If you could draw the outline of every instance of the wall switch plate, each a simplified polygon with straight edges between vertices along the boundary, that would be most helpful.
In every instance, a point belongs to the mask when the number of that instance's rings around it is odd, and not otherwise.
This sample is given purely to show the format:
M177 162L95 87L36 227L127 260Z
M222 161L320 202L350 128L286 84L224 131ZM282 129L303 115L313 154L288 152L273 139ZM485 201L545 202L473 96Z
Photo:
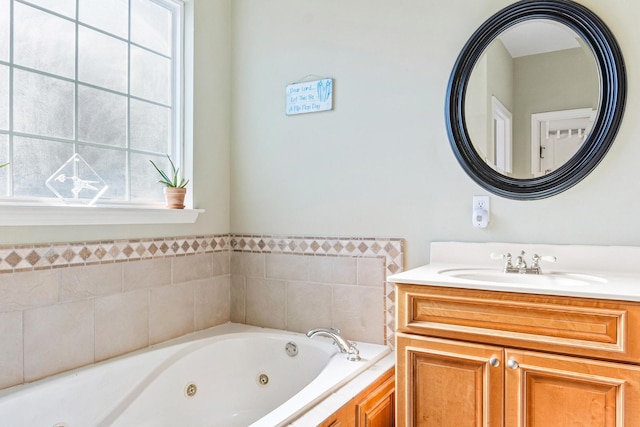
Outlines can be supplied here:
M488 226L490 218L490 201L489 196L473 196L472 211L472 223L474 227L481 228L485 228Z

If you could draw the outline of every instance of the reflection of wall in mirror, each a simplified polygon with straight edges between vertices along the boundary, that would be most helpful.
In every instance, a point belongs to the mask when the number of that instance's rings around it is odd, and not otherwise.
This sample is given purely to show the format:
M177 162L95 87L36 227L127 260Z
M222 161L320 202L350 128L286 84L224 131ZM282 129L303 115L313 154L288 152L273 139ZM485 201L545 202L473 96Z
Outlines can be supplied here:
M495 139L492 113L492 96L496 98L509 110L513 109L512 59L501 41L497 39L487 48L485 52L475 65L469 79L465 100L465 122L474 147L483 159L493 167L496 165L495 150Z
M589 47L585 47L514 58L514 97L516 104L513 110L514 146L514 175L522 177L531 177L531 115L537 113L582 108L597 108L599 99L599 77L593 55Z
M492 161L493 165L497 166L498 162L495 154L498 150L496 146L498 140L494 123L492 99L494 96L505 109L512 113L514 108L513 91L513 62L511 57L501 40L497 39L489 46L486 52L488 60L487 75L488 73L487 85L490 96L486 100L486 109L490 114L489 118L490 122L488 139L493 143L490 144L492 151Z
M491 97L487 92L487 60L486 56L482 56L475 65L473 71L470 76L465 97L465 122L474 147L480 156L487 162L492 162L491 154L488 149L488 135L488 126L489 120L488 115L491 109L487 109L487 99Z

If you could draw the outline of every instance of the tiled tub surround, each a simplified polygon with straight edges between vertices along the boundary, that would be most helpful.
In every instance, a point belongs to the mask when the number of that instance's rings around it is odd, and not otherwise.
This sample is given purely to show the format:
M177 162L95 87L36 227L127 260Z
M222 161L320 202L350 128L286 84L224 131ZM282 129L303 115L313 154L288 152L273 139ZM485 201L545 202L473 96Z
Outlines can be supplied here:
M209 246L210 251L183 256L175 253L158 255L148 259L105 259L99 264L14 272L0 273L0 388L31 381L60 372L106 359L189 333L229 321L230 277L230 252L223 246L215 251ZM94 244L70 244L65 250L75 251ZM140 242L111 242L104 245L136 245ZM1 247L0 251L15 253L25 249Z
M0 388L31 381L63 371L106 359L231 320L297 331L328 324L338 325L349 339L379 343L392 339L393 323L393 288L384 282L386 275L402 270L402 239L344 239L222 235L163 239L59 244L30 246L0 246Z
M232 321L302 332L319 325L333 325L339 327L348 339L392 345L394 340L395 320L395 300L393 284L386 282L386 277L402 271L404 259L404 239L393 238L283 237L263 235L233 235L230 242L233 251L232 260Z
M299 255L242 253L234 252L231 259L232 282L231 291L231 319L235 322L299 332L305 332L313 328L330 326L339 327L344 337L348 339L379 344L384 344L384 258L316 257Z

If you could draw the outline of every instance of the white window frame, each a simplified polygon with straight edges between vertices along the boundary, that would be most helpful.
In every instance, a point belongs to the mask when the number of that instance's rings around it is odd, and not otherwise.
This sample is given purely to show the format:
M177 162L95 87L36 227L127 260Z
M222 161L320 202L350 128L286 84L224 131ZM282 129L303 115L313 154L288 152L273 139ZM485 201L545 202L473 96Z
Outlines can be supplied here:
M63 225L85 225L194 223L203 209L193 209L193 191L188 191L185 203L186 209L167 209L159 204L145 204L125 202L118 202L106 204L99 201L95 206L85 206L67 205L47 199L23 199L13 198L0 201L0 226ZM176 164L180 166L182 171L189 171L184 176L193 183L192 112L184 107L192 101L193 91L193 39L186 34L193 31L193 5L191 1L169 0L180 10L173 18L182 20L174 25L173 47L178 57L174 62L174 74L172 92L176 117L178 125L174 126L174 151L171 155Z

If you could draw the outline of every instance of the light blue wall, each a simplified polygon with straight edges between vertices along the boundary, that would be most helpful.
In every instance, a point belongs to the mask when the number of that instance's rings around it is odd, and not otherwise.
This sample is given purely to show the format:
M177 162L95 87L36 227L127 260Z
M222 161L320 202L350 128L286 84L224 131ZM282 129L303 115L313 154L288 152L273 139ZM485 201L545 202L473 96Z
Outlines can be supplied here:
M406 237L407 268L428 262L429 242L446 240L639 245L640 179L640 145L636 141L640 134L638 89L631 78L626 114L615 144L595 172L569 191L543 201L521 202L491 197L492 221L488 230L474 229L470 223L472 195L487 194L465 175L451 152L445 130L443 107L448 78L457 54L475 28L510 0L453 0L448 2L415 0L325 0L321 2L293 0L192 0L189 4L195 7L194 150L194 206L207 209L195 225L167 226L0 227L0 244L222 233ZM579 0L608 23L622 47L629 77L635 76L640 65L640 52L637 48L637 21L640 4L626 1ZM284 115L284 87L310 74L335 78L334 111L291 117Z
M640 133L638 89L631 77L625 119L612 149L595 171L578 185L560 195L540 201L524 202L491 197L492 220L488 229L474 229L470 222L472 195L487 193L466 176L451 152L445 129L443 106L448 79L456 56L472 32L490 15L511 2L506 0L453 0L448 2L415 0L327 0L320 2L292 0L234 0L232 6L232 35L233 117L231 229L235 232L307 235L390 236L407 238L407 268L428 262L428 242L448 240L639 245L640 179L640 144L636 143ZM640 58L637 42L637 20L640 4L627 1L579 0L610 25L624 52L629 77L637 74ZM290 117L284 115L284 86L310 74L335 78L334 111Z

